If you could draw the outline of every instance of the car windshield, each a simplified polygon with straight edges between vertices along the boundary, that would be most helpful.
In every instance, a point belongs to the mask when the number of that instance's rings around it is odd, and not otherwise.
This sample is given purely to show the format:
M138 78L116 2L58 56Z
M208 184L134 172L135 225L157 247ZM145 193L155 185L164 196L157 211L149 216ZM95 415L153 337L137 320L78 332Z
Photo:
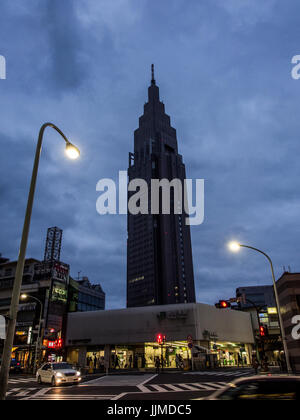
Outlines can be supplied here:
M73 369L73 368L70 364L66 363L55 363L57 364L53 364L53 370L60 370Z

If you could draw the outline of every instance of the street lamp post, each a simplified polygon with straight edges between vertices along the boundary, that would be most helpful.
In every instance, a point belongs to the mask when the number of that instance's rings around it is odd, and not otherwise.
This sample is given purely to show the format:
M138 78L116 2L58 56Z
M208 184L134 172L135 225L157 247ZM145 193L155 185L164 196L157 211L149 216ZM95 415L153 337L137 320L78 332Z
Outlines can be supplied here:
M51 127L59 133L66 143L66 153L70 159L76 159L80 154L79 150L72 144L69 141L62 131L53 124L48 122L42 125L39 132L31 180L25 216L17 264L10 307L8 319L8 324L6 338L3 351L0 375L0 400L4 400L6 395L10 364L14 338L19 302L21 287L22 283L28 237L34 198L37 177L42 146L44 132L47 127Z
M277 310L278 313L279 323L284 350L288 373L292 373L292 371L289 358L288 350L286 338L282 317L280 309L280 305L277 288L273 265L272 261L268 254L254 247L246 245L243 245L236 242L233 242L229 243L229 248L234 252L238 252L241 247L250 249L255 251L265 256L269 262L270 264L271 271L273 283L273 287L274 291Z
M38 302L40 306L40 312L38 328L38 332L36 342L35 351L34 366L33 371L34 375L36 373L37 363L39 359L38 360L38 356L40 349L40 333L42 321L43 309L43 303L37 298L31 295L23 294L22 296L21 294L21 299L27 299L28 297Z

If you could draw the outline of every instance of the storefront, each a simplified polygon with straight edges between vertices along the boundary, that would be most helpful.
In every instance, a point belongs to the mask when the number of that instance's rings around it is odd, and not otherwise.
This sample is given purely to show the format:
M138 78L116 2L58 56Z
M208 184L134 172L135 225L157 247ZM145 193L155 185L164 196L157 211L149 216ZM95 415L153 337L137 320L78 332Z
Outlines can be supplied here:
M247 366L251 364L251 353L252 349L247 344L227 342L214 342L210 344L211 353L216 355L219 367L234 367Z
M176 368L189 369L193 364L198 368L221 366L229 366L250 365L252 349L254 342L250 314L229 310L220 310L212 306L201 304L177 304L179 305L158 306L69 314L68 319L66 341L66 357L68 362L76 364L90 371L94 371L106 369L154 369L158 358L162 360L164 368ZM165 338L164 343L160 344L155 340L158 333L162 333Z

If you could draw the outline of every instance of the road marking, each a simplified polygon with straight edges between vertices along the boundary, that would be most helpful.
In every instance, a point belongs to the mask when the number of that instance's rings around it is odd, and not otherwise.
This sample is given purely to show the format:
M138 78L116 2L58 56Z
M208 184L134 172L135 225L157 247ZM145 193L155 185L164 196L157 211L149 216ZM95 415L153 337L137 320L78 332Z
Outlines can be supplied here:
M54 388L43 388L41 389L35 394L33 395L38 396L42 396L46 394L46 393L52 389Z
M193 391L198 391L199 389L194 386L193 386L186 384L181 383L177 385L179 385L179 386L185 389Z
M72 395L52 394L48 394L50 395L38 396L34 395L21 399L24 400L111 400L116 395Z
M198 391L215 391L224 387L228 383L222 382L213 383L211 382L206 382L202 383L193 383L185 384L187 383L166 384L149 384L143 387L145 389L143 392L152 393L150 392L157 393L175 392ZM133 394L129 392L128 394Z
M250 370L244 371L238 370L240 371L226 371L205 371L189 372L185 372L184 375L195 375L214 376L242 376L246 375L250 376L254 373Z
M209 387L206 382L206 384L202 383L196 383L194 384L198 386L196 387L198 387L205 390L210 390L214 391L217 389L212 386L215 384L211 383L211 385L209 382Z
M122 393L112 398L111 400L118 400L124 396L127 395L127 392L123 392L125 393Z
M10 379L8 380L8 384L12 384L25 383L36 382L35 378L19 378L15 379Z
M18 397L25 396L31 393L31 392L36 390L37 389L39 388L26 388L28 389L23 389L25 390L19 392L14 396Z
M21 390L21 388L14 388L12 389L11 389L5 393L7 394L5 395L9 395L13 393L17 392Z
M174 391L183 391L181 389L177 387L172 384L168 384L164 385L168 388L169 388Z
M165 389L160 386L155 384L150 384L152 385L148 385L150 386L156 390L156 391L161 392L166 392L166 389ZM149 393L149 390L148 391Z
M149 392L149 391L145 386L145 384L149 382L149 381L153 379L158 375L156 374L153 375L145 380L141 383L137 385L137 388L140 389L141 392Z

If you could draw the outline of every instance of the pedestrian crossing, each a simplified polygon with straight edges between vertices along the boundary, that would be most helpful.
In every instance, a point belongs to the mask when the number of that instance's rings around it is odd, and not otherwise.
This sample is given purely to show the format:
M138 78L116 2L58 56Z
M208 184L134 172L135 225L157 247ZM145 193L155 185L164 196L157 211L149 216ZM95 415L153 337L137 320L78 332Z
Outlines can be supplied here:
M26 384L31 383L36 383L36 378L34 377L21 377L19 378L9 378L8 383L10 385Z
M30 387L26 388L11 388L7 393L7 397L10 399L33 400L116 400L121 395L115 394L104 395L103 393L97 394L94 393L90 394L70 393L66 394L59 392L53 392L53 388L47 388ZM206 391L214 392L223 388L228 384L225 382L194 382L192 383L159 384L144 384L142 393L162 393L177 392Z
M64 394L53 392L49 393L49 391L53 391L53 388L39 388L35 387L33 388L30 387L26 388L13 388L8 391L6 395L8 399L33 400L110 400L117 397L117 395L103 395L93 394L89 395L83 394Z
M80 395L68 394L69 395L63 394L49 394L47 395L34 395L27 397L21 399L24 400L32 400L38 401L54 400L56 401L71 400L111 400L118 396L116 395L86 395L78 394Z
M6 396L9 397L24 397L39 391L42 389L36 387L32 388L30 387L26 387L28 388L11 388L7 391Z
M227 382L199 382L197 383L187 383L165 384L146 384L144 387L143 393L156 392L169 392L204 391L215 391L224 388L227 384Z
M186 375L193 375L212 376L217 376L230 377L234 377L249 376L253 375L253 371L251 370L246 370L248 371L243 370L229 371L224 370L222 371L199 371L187 372L183 374Z

